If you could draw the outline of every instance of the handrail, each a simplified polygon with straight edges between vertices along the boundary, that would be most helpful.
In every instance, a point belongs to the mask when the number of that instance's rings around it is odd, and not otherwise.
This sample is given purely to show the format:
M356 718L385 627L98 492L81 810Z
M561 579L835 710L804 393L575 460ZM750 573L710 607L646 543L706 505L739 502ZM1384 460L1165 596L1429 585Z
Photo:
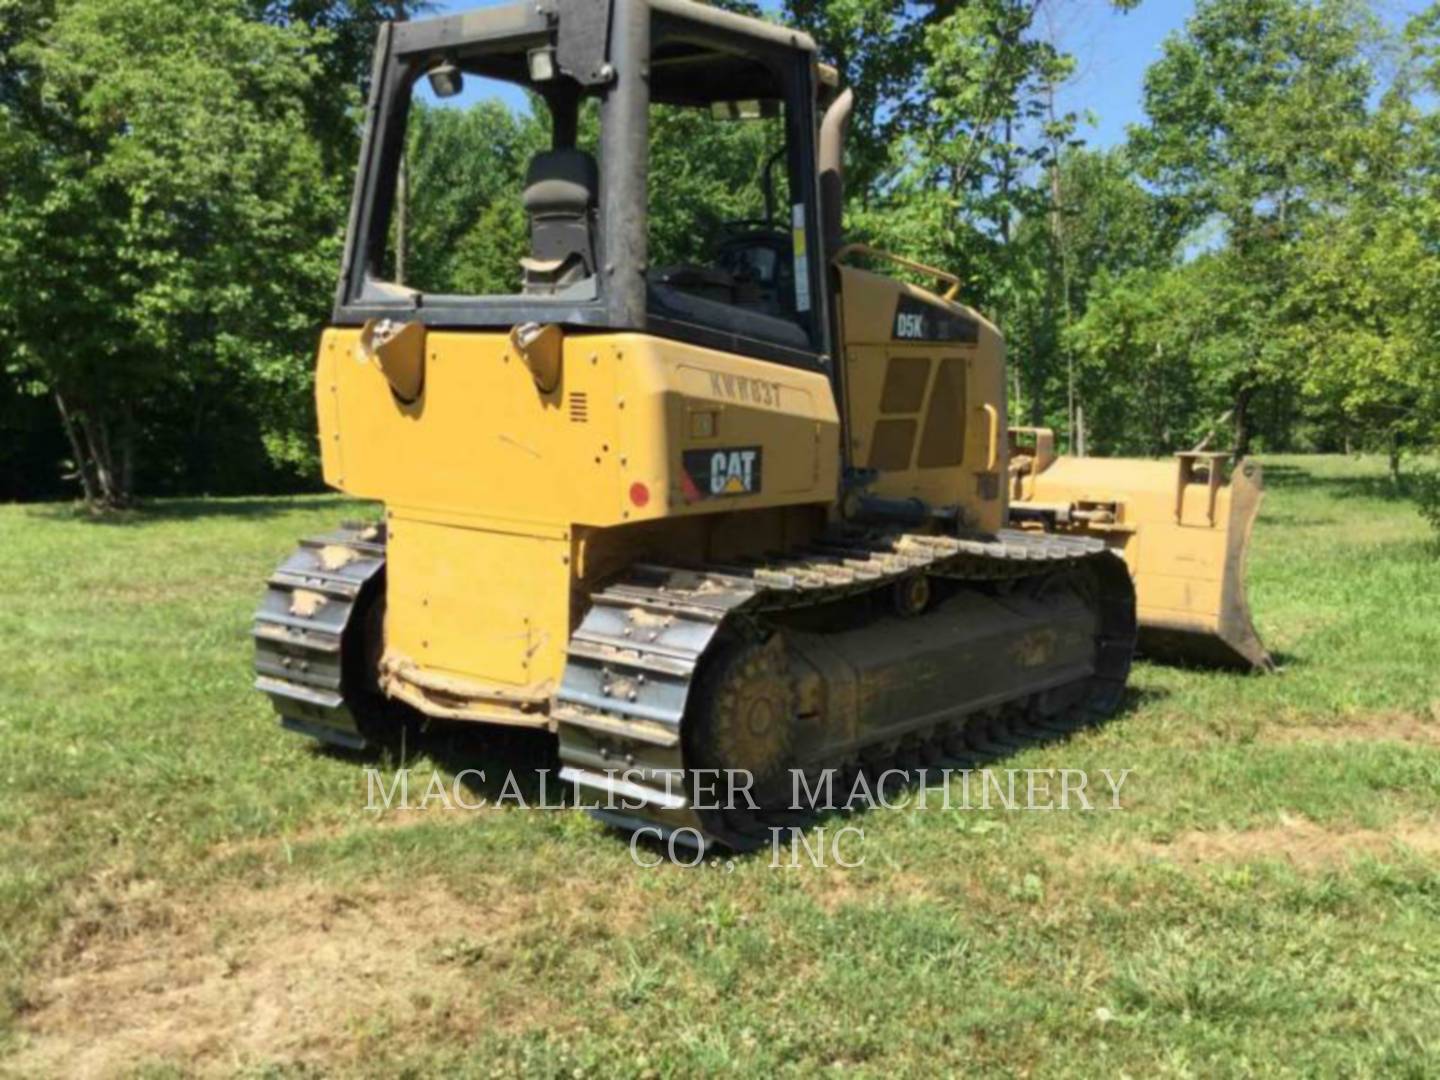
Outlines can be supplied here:
M981 407L989 422L989 433L987 443L987 471L993 471L997 468L999 459L999 432L1000 426L998 410L992 403L985 403Z
M946 271L861 243L851 243L840 248L832 258L832 262L838 265L850 253L859 253L885 260L916 272L930 275L942 281L950 283L950 288L942 295L945 300L955 300L962 283L959 277Z

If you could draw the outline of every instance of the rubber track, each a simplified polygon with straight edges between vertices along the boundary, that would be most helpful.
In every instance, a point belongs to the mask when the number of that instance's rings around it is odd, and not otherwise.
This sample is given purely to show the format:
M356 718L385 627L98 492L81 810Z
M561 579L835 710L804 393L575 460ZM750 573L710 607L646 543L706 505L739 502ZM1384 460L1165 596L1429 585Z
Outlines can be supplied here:
M746 850L768 841L770 828L803 825L807 816L693 809L686 789L683 726L691 688L708 649L727 623L885 589L911 573L974 582L1030 577L1081 565L1092 570L1100 616L1095 672L1070 692L1018 693L1013 701L940 725L920 726L896 740L892 731L850 759L814 764L849 777L857 770L913 769L988 759L1110 715L1121 701L1134 649L1136 631L1133 592L1124 563L1099 540L1005 530L994 537L945 537L884 531L833 534L803 552L763 563L692 568L639 565L597 595L571 642L563 681L551 713L557 724L563 779L574 785L599 819L627 831L653 825L663 835L693 828L708 842Z

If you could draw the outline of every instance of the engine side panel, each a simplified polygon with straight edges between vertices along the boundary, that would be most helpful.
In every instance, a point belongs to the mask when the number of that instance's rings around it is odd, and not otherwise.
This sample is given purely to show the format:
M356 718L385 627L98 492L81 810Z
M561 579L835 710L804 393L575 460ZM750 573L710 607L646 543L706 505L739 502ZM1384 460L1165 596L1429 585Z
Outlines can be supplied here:
M838 481L838 417L827 377L642 334L566 335L559 382L543 393L507 334L431 331L426 338L422 394L410 405L397 398L377 363L360 349L360 331L331 329L321 343L316 391L326 483L355 496L383 500L390 506L559 525L607 526L674 516L833 501ZM637 481L648 488L643 502L633 496Z
M1006 471L1004 344L997 330L971 309L894 279L844 266L841 271L850 447L854 465L878 474L868 493L887 499L919 499L934 507L958 507L964 527L991 532L1004 526L1007 491L1001 481Z

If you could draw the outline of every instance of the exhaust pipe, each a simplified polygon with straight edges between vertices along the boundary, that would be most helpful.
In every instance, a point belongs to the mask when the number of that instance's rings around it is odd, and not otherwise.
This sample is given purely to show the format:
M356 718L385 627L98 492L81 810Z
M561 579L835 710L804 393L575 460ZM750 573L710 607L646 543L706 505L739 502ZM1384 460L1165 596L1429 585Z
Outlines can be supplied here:
M843 215L844 195L843 172L843 152L854 103L854 94L850 88L845 88L825 112L821 125L818 152L821 221L824 250L831 256L840 249L843 238Z

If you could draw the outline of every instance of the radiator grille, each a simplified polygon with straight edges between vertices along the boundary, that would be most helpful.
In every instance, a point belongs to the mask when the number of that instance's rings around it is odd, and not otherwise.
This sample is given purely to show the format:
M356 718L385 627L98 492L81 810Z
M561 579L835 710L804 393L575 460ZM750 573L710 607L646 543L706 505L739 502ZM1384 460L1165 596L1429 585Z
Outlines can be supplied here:
M917 430L917 422L912 419L884 419L875 423L869 462L869 468L884 471L901 471L909 469Z
M884 414L914 414L920 411L929 379L931 362L928 358L905 356L892 356L889 361L884 384L880 409Z
M966 361L962 358L941 359L931 393L925 428L920 444L917 465L923 469L956 466L963 463L964 457L966 411Z

